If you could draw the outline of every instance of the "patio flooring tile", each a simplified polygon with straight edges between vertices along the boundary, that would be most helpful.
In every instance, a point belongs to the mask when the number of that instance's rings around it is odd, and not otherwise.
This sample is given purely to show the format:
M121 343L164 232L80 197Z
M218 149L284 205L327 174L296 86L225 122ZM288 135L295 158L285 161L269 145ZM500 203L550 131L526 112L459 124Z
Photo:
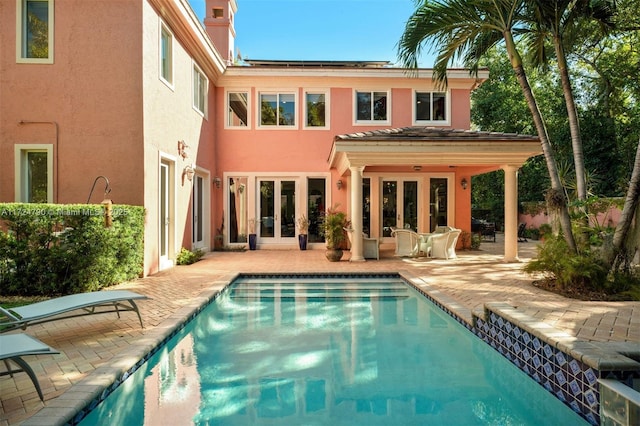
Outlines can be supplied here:
M392 272L407 271L427 282L430 286L470 311L481 310L486 302L505 302L519 311L581 340L603 342L628 342L640 345L640 302L586 302L565 298L531 286L532 278L521 271L524 263L506 263L502 261L503 248L502 235L498 234L497 242L483 242L480 251L461 251L455 260L410 259L393 257L393 249L382 247L380 261L348 262L348 251L341 262L331 263L325 259L323 249L302 251L294 250L261 250L241 252L212 252L195 265L175 267L145 278L121 284L112 289L127 289L147 295L150 299L138 302L145 328L141 328L136 314L124 312L119 319L113 313L58 321L28 328L25 332L60 350L60 354L26 358L38 377L46 400L42 403L25 373L0 377L0 426L20 424L46 406L58 407L65 402L55 399L63 393L75 391L73 386L100 367L107 366L113 358L126 352L130 344L155 333L164 333L163 322L172 316L184 314L183 308L191 306L205 295L223 287L234 274L241 272ZM536 254L536 241L518 244L520 259L525 262Z

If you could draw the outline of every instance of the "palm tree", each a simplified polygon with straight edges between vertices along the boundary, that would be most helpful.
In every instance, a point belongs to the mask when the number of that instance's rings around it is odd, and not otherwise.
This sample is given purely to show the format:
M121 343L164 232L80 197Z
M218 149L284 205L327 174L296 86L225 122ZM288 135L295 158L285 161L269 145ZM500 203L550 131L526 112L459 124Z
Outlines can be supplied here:
M434 77L441 85L447 85L446 74L448 65L460 59L465 67L477 72L479 61L492 46L504 41L509 59L533 118L540 140L551 182L551 188L547 198L558 212L564 237L570 249L575 253L577 249L571 226L568 206L545 124L528 80L516 42L518 38L529 31L528 26L530 18L525 0L418 0L417 9L408 20L398 45L398 57L405 68L413 69L417 68L418 58L424 44L430 44L432 49L438 53L434 67Z
M615 2L610 0L529 0L529 9L532 16L531 20L532 28L529 48L533 61L537 65L547 65L548 59L546 52L545 43L550 39L554 49L566 106L572 143L576 181L576 192L578 200L586 200L588 193L583 147L577 111L569 74L565 47L566 35L570 36L572 31L584 20L595 20L604 29L611 28L613 15L615 8Z

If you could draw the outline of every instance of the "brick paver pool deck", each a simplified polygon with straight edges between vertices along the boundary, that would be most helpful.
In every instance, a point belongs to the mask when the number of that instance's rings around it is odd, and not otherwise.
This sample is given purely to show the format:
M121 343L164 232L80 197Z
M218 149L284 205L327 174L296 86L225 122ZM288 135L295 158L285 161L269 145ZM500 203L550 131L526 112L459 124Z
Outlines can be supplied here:
M71 408L81 408L96 390L108 383L118 364L141 358L140 348L149 348L167 334L174 325L222 288L239 272L406 272L425 281L430 289L438 291L456 304L470 311L481 310L486 303L502 302L535 319L582 341L620 343L640 349L640 302L591 302L568 299L531 286L533 278L522 272L523 263L507 263L502 261L503 245L500 237L497 242L483 242L480 251L460 251L458 259L448 260L395 258L392 248L382 249L380 261L348 262L348 251L341 262L331 263L324 258L324 249L301 251L260 250L241 252L212 252L194 265L176 267L148 277L113 287L136 291L151 298L138 303L145 326L141 329L137 316L129 312L122 314L119 320L115 314L98 315L57 321L28 328L26 333L61 351L60 355L32 356L26 358L39 380L45 399L43 404L28 377L25 373L0 377L0 426L20 424L28 419L28 424L55 424L56 407L62 415ZM519 257L524 263L536 254L536 242L519 243ZM47 417L42 416L42 408L47 406Z

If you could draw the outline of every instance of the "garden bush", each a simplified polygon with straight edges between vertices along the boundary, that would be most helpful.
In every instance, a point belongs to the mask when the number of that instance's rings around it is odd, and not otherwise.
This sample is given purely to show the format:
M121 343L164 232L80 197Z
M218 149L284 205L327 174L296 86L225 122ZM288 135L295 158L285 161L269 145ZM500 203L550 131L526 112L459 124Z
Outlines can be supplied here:
M28 296L45 295L51 296L93 291L137 277L142 273L143 261L144 208L138 206L112 205L112 226L105 226L104 206L98 205L20 204L20 203L0 204L0 294Z

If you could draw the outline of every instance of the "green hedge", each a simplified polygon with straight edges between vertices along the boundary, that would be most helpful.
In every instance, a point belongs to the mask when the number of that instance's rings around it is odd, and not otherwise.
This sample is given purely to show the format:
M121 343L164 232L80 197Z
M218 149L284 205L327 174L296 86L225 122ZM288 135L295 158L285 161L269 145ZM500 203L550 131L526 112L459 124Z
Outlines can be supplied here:
M112 205L112 226L105 227L105 211L103 205L80 205L0 203L0 295L43 295L50 296L92 291L138 277L143 269L144 208L138 206Z

